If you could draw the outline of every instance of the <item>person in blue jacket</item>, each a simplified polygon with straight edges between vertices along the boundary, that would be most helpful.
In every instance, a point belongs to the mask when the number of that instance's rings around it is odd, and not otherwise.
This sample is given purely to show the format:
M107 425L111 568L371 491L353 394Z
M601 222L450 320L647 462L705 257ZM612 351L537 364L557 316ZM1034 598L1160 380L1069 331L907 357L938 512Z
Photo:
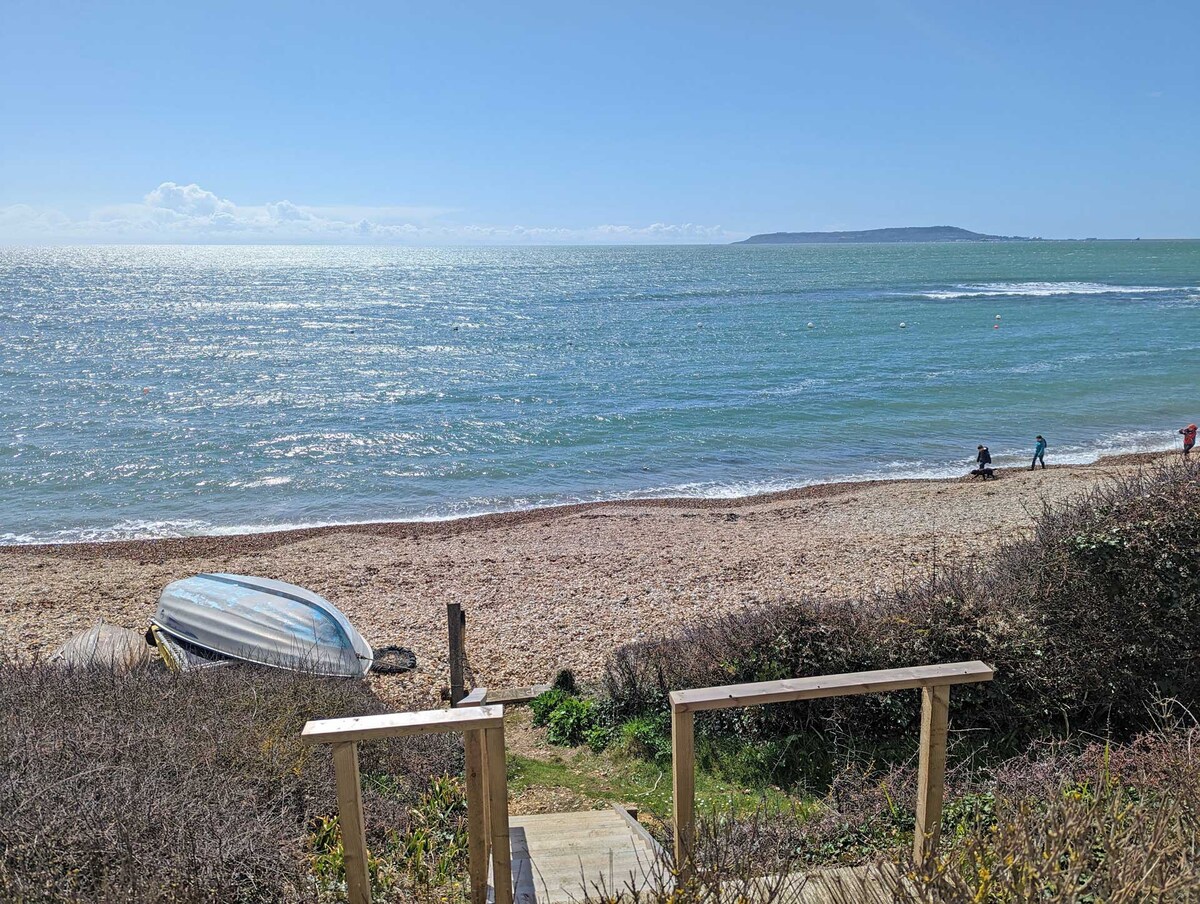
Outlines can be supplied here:
M1033 459L1030 470L1034 470L1039 461L1044 470L1046 466L1044 460L1044 456L1047 445L1046 441L1043 436L1037 434Z

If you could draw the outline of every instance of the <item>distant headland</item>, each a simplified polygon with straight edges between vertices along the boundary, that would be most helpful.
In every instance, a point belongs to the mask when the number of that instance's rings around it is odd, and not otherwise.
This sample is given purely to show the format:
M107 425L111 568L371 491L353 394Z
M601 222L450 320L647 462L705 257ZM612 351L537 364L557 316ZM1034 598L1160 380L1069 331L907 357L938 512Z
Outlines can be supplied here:
M888 228L854 231L816 232L780 232L756 235L732 244L808 244L865 243L932 243L955 242L1003 242L1036 240L1026 237L983 234L952 226L933 226L929 227L908 227Z

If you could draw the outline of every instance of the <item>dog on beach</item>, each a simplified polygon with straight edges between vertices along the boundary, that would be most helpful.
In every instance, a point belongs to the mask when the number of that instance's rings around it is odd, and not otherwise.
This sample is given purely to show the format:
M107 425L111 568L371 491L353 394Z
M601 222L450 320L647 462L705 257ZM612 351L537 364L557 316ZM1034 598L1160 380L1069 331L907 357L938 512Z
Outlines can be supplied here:
M969 474L972 478L997 479L993 468L989 466L984 465L971 471Z

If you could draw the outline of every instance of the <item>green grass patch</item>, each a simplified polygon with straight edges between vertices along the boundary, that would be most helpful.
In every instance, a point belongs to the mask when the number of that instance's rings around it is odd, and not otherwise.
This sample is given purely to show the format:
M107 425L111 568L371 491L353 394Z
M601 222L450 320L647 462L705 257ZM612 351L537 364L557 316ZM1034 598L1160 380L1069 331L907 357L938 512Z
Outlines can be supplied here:
M672 799L672 779L669 766L660 766L644 760L578 751L568 757L552 756L544 760L510 753L508 760L510 789L515 793L534 788L562 788L588 800L637 805L640 811L662 819L670 816ZM764 803L771 807L798 808L799 815L807 815L817 808L815 801L792 798L775 788L759 789L738 785L702 771L697 774L696 791L697 808L702 812L723 812L748 813L761 809Z

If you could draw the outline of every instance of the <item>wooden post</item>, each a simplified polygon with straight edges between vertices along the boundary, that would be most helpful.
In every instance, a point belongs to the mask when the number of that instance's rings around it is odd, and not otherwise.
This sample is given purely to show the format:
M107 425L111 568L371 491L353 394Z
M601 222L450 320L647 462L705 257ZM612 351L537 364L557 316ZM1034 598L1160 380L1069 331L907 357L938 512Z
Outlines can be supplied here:
M491 865L492 857L492 834L491 798L489 782L489 764L487 735L485 731L479 732L482 767L483 818L485 827L483 836L484 842L484 862Z
M465 664L465 615L459 603L448 603L447 608L447 616L449 647L450 705L455 707L466 694L464 678Z
M484 689L480 689L480 703L466 708L393 713L308 721L300 734L305 744L330 743L332 747L349 904L370 904L371 895L356 743L366 740L461 731L466 735L470 839L469 846L473 904L486 895L488 851L485 845L481 858L477 838L486 844L490 835L504 839L503 856L498 853L493 872L501 881L494 904L512 904L513 892L511 877L503 723L504 707L483 704Z
M466 796L467 802L469 860L469 871L471 891L471 904L487 904L488 852L487 836L489 831L486 803L486 792L484 783L485 769L483 731L479 730L464 731Z
M487 780L492 858L492 870L495 904L513 904L513 888L509 823L504 730L502 726L485 730L485 739L487 766Z
M371 889L368 871L365 832L357 751L357 744L353 742L333 744L333 757L340 829L343 847L348 899L349 904L371 904Z
M947 737L947 724L950 688L949 684L922 688L922 710L917 793L916 824L914 836L914 860L919 866L936 852L939 838L944 792Z
M689 878L693 868L692 857L695 834L694 819L695 800L694 713L672 707L673 804L674 842L676 868L681 885Z

